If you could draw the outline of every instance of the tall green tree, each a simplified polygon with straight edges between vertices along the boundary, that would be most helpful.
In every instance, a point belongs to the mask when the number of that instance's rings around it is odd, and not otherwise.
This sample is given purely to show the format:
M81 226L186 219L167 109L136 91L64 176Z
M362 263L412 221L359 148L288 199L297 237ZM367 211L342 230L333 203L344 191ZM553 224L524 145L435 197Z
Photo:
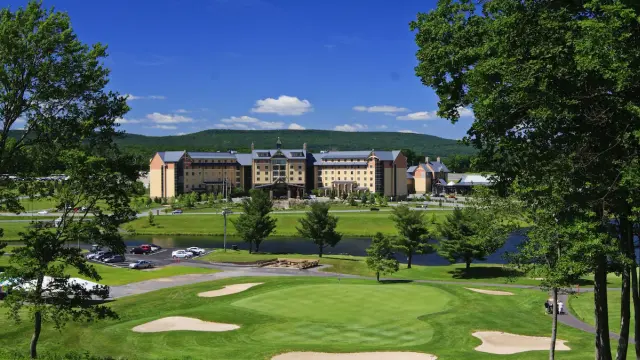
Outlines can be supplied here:
M242 205L243 213L236 219L231 219L232 224L234 225L238 234L245 242L249 243L249 252L251 253L254 245L257 253L262 241L274 232L277 220L273 218L269 215L273 208L273 203L269 196L269 194L263 191L253 189L250 193L250 197L243 199Z
M33 321L34 330L29 349L32 358L37 357L37 347L43 323L48 322L61 329L68 321L85 321L116 316L109 307L91 304L92 298L106 299L109 292L108 287L98 286L87 289L68 281L71 268L83 276L98 281L100 277L95 268L86 262L79 248L69 245L93 242L122 254L126 248L117 228L136 214L130 207L130 195L136 192L136 180L141 169L135 158L121 153L113 141L120 136L116 121L128 111L127 100L116 93L106 91L109 71L101 62L107 55L105 47L100 44L86 46L75 36L67 14L44 9L39 2L31 1L23 8L12 11L8 8L0 10L0 118L0 173L16 175L25 180L21 183L43 197L52 194L62 212L60 226L54 229L34 228L20 234L24 246L16 250L10 258L10 265L2 275L3 279L11 278L17 280L3 304L12 320L20 321L26 317ZM16 184L12 178L2 177L0 181L0 203L4 210L16 212L22 210L15 196ZM69 176L68 180L57 182L53 194L33 178L62 171ZM17 136L9 131L19 125L22 129ZM98 202L106 204L104 211L96 206ZM72 208L86 208L76 213Z
M476 241L476 219L471 211L466 211L460 208L455 208L452 213L448 214L443 222L438 225L438 232L441 238L437 250L439 255L447 259L449 262L454 263L461 261L466 264L466 270L469 270L471 263L475 260L484 260L487 254L483 243Z
M378 231L372 239L371 245L366 250L367 253L366 262L368 268L376 273L376 278L379 283L380 280L380 274L390 274L399 271L399 263L394 255L394 242L392 238L384 235Z
M640 88L640 43L639 8L636 2L569 1L526 1L512 0L486 1L463 0L459 1L440 1L432 12L419 14L410 27L415 32L418 48L416 73L424 84L433 88L440 99L438 115L455 122L463 112L473 110L474 120L465 141L479 149L476 165L494 172L498 188L505 191L515 180L531 191L520 198L529 205L534 205L536 184L562 181L567 185L561 201L569 208L559 216L562 223L576 217L589 222L596 233L574 241L588 244L582 260L593 268L596 334L595 347L597 360L611 360L606 280L611 249L622 249L609 234L610 218L628 218L632 211L628 205L631 191L620 175L638 156L640 145L635 135L640 131L640 100L637 95ZM621 338L619 343L623 348L628 339ZM640 344L636 343L636 354L640 355ZM623 350L618 357L626 356Z
M414 254L423 254L433 252L433 248L429 243L429 231L423 216L424 212L420 211L412 210L406 205L401 205L393 208L391 217L399 234L396 240L395 247L406 255L407 259L407 268L411 268L412 264L412 259Z
M312 202L310 211L306 212L305 217L298 219L299 226L296 226L298 234L302 237L311 239L318 247L318 254L321 258L325 247L334 247L342 239L342 235L335 230L338 222L338 218L329 214L330 203Z

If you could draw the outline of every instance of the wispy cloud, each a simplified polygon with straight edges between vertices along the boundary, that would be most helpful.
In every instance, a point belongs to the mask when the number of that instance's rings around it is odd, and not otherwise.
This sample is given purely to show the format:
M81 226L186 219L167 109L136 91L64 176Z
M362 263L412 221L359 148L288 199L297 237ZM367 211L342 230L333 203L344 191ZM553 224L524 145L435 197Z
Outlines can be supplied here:
M255 106L251 111L254 113L274 113L280 115L291 115L296 116L304 114L313 110L312 104L307 100L302 100L298 98L285 95L282 95L276 99L272 98L268 98L256 101Z
M368 129L367 125L359 124L360 123L356 123L354 124L348 124L338 125L334 127L334 131L352 132L360 131Z
M400 130L397 132L402 133L407 133L414 134L418 134L418 132L411 130Z
M420 112L416 112L401 116L396 117L397 120L413 120L422 121L439 119L440 118L437 114L437 111L422 111ZM470 117L474 116L473 112L469 109L461 107L457 109L461 118Z
M142 100L165 100L166 98L165 96L159 95L139 96L138 96L131 94L126 94L124 95L127 99L127 101Z
M221 119L219 124L214 125L215 128L226 129L252 130L263 129L279 129L284 128L285 124L284 122L271 122L263 121L253 117L247 116L242 116L238 117L232 116L232 117Z
M163 114L155 112L150 114L146 115L146 118L156 123L186 123L193 122L192 118L181 115L167 114Z
M374 106L354 106L352 110L360 112L379 113L386 113L385 115L390 114L396 116L392 113L399 113L411 111L409 109L402 107L393 106L389 105L378 105Z
M182 114L190 113L191 111L184 109L179 109L174 112Z
M133 119L117 118L115 121L116 123L121 124L135 124L143 122L141 121L143 120Z
M153 128L165 130L176 130L177 128L176 126L168 125L154 125Z
M291 123L288 127L289 130L305 130L305 127L302 126L296 123Z

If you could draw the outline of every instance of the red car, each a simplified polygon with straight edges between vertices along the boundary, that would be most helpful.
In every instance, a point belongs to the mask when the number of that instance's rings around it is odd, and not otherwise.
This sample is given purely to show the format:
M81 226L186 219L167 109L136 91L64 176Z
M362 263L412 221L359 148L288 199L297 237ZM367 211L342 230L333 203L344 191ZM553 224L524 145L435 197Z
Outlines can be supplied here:
M151 246L147 244L143 244L145 245L141 245L140 247L143 251L148 252L152 252Z

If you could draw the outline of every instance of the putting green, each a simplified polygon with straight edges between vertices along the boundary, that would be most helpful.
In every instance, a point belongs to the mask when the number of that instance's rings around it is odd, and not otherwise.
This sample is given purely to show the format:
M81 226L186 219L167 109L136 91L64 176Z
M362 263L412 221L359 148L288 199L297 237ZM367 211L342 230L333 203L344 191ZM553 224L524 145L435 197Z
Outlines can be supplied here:
M433 328L419 317L446 310L453 297L446 292L439 289L426 286L405 284L371 285L324 284L320 285L297 286L252 296L236 301L232 305L280 318L268 331L254 331L250 336L254 341L302 343L314 344L319 343L360 343L402 346L412 346L429 342L433 335Z

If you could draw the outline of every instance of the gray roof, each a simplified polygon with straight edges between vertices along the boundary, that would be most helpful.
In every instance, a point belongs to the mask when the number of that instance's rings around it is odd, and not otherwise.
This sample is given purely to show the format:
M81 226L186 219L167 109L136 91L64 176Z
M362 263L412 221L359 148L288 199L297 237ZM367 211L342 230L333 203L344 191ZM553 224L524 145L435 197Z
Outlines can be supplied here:
M306 150L302 149L279 149L281 150L275 149L257 149L252 151L252 159L263 159L270 158L276 154L279 150L287 159L306 159L306 154L307 154ZM259 157L257 153L268 153L270 157ZM302 153L303 156L293 156L293 153Z
M437 162L437 161L435 162L429 162L429 163L436 173L437 172L449 172L449 169L441 162Z
M367 150L363 151L334 151L326 153L317 153L313 155L317 162L324 159L367 159L371 155L372 151ZM386 151L379 151L373 150L374 154L382 161L395 161L401 152L400 150Z
M191 158L200 159L234 159L236 158L235 154L227 152L188 152L188 154Z
M316 166L366 166L368 163L366 161L358 162L329 162L317 161L313 163Z
M412 174L417 170L418 166L411 166L407 169L407 173L411 173Z
M250 154L241 154L237 153L239 154L235 154L237 160L240 165L245 166L251 166L252 164L252 155Z
M414 175L410 174L412 173L407 172L407 179L414 179Z
M183 151L166 151L164 152L158 152L158 154L163 161L163 162L167 163L168 162L177 162L181 159L185 152Z

